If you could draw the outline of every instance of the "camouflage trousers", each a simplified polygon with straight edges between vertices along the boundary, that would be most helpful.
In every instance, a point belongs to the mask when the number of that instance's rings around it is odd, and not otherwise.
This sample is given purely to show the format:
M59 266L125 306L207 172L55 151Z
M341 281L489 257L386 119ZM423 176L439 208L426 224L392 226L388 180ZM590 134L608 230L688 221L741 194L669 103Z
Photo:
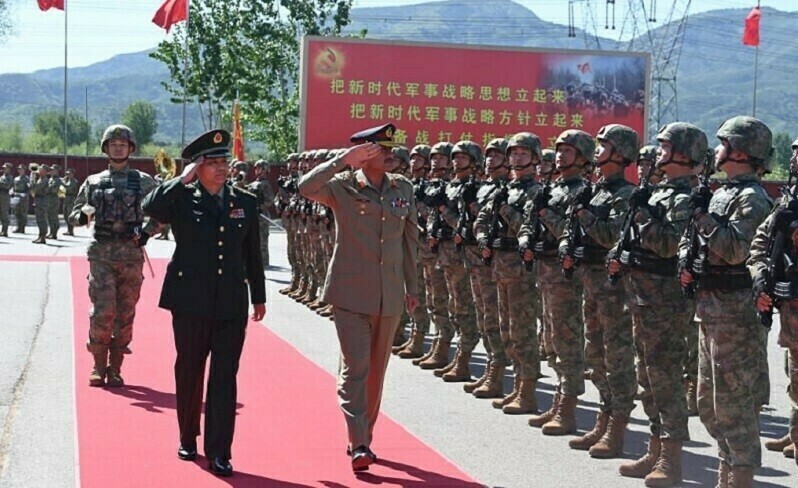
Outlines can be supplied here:
M48 232L48 207L49 203L47 197L36 197L34 203L34 214L40 235L46 235Z
M465 251L471 289L475 307L477 328L489 357L494 357L488 336L489 332L500 338L498 323L498 296L496 286L492 279L492 272L491 268L483 264L480 251L477 246L466 246ZM502 348L497 359L506 364L506 356Z
M74 206L74 203L76 199L76 195L67 195L64 199L62 216L63 214L64 221L68 223L69 214L70 214Z
M583 268L585 344L585 367L591 371L591 380L599 392L601 400L601 410L615 416L628 417L634 407L634 397L637 386L634 359L635 353L632 329L631 316L624 311L625 295L624 282L619 282L614 286L609 283L605 266L601 264L585 264Z
M495 336L489 335L491 350L497 359L502 349L514 364L516 373L521 379L537 381L540 365L534 303L530 298L535 284L535 274L526 272L517 253L510 251L494 251L493 256L492 271L497 290L498 318L501 343L495 344Z
M270 224L268 219L264 215L259 215L259 223L260 245L260 250L264 267L265 266L269 266L270 263L269 258L269 228Z
M10 204L10 197L8 191L0 193L0 224L4 227L8 227L10 220L9 216Z
M29 199L26 195L26 197L20 199L19 204L15 207L14 212L15 217L18 228L22 229L27 225L27 221L29 204Z
M475 309L470 288L470 282L468 278L468 271L462 263L458 265L443 266L443 271L446 282L446 287L449 294L448 306L449 322L453 327L440 337L443 341L451 340L456 329L460 334L458 347L463 352L470 353L479 341L479 334L476 321Z
M89 259L90 269L88 277L89 295L92 305L89 316L89 338L87 346L90 353L101 353L110 349L125 349L131 341L134 318L143 280L143 261L114 262Z
M58 231L60 227L59 213L60 199L56 197L50 197L46 210L47 220L51 234L55 235Z
M652 434L677 441L689 440L684 388L682 376L686 345L684 337L684 327L692 315L692 307L686 307L677 281L671 276L660 276L633 268L627 275L627 301L631 301L629 308L632 312L635 337L638 347L638 382L643 389L642 400L644 411L649 419ZM657 301L642 300L638 297L654 295L656 290Z
M553 366L558 378L558 389L563 395L576 396L583 394L585 390L584 379L584 326L582 314L582 269L578 268L570 280L563 277L561 266L557 259L547 257L537 260L537 279L541 292L544 318L551 326L551 342L556 358Z
M699 324L691 318L688 322L685 328L685 332L686 350L683 376L685 380L689 380L695 382L697 385L698 377L699 348L698 344Z
M702 314L699 338L699 379L697 404L700 417L709 434L718 442L719 456L733 467L742 466L761 467L761 452L758 410L760 397L755 386L759 379L760 367L752 367L752 362L758 362L766 352L762 350L761 337L761 326L750 304L750 291L746 289L734 292L698 291L699 313L703 312L701 302L708 300L716 313ZM733 315L724 313L724 309L736 309L737 313Z
M778 338L778 344L788 349L788 371L789 381L788 392L791 404L791 414L789 422L790 436L792 442L798 444L798 300L783 301L780 307L780 330Z
M443 330L449 329L453 330L453 326L449 323L449 319L447 311L448 307L448 294L444 274L442 270L436 266L436 258L420 260L423 267L424 281L424 292L426 299L427 316L435 326L438 337L441 337ZM426 334L429 330L429 324L427 321L427 330L423 330Z
M429 331L430 321L430 317L427 306L427 294L426 290L420 290L418 297L419 302L417 307L414 310L411 315L414 331L426 335ZM425 283L424 278L424 266L420 259L417 263L416 270L419 283Z

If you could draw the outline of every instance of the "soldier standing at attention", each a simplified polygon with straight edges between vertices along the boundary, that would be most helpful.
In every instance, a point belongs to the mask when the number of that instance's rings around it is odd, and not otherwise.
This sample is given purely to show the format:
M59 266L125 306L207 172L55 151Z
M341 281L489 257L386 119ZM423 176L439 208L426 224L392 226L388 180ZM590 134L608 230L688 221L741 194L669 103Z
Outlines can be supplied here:
M8 229L10 221L9 215L10 205L10 192L13 187L13 182L14 178L11 174L12 164L7 162L3 164L3 172L0 176L0 224L2 224L2 229L0 232L0 237L8 237Z
M703 269L689 268L694 263L686 262L680 273L681 286L696 288L696 316L699 323L699 377L697 406L702 423L718 444L720 460L718 471L718 486L752 487L755 468L761 467L758 409L761 405L756 389L760 368L752 367L766 355L761 338L762 327L747 299L752 287L751 276L745 265L757 229L770 212L773 203L759 182L758 171L772 155L772 132L764 123L752 117L738 116L725 121L716 133L721 142L715 150L716 167L727 174L728 181L713 194L708 187L702 185L693 189L690 199L690 208L693 213L693 231L707 242L697 250L698 258L705 258ZM680 243L680 258L684 259L693 244L685 234Z
M74 225L69 222L69 215L72 210L81 183L74 177L74 168L68 168L65 172L65 177L61 180L65 190L63 213L64 219L67 225L67 231L64 235L74 236Z
M134 318L143 278L143 253L142 248L159 225L151 220L145 227L141 203L145 195L156 187L153 177L129 167L128 158L135 151L136 143L132 130L122 125L113 125L104 130L100 149L108 156L109 164L108 169L89 176L81 186L69 217L70 224L83 226L94 220L93 240L86 249L90 267L88 279L89 296L93 306L89 314L89 337L87 348L94 358L94 367L89 378L89 386L124 386L120 368L131 341Z
M274 191L268 179L268 163L261 159L256 162L254 166L255 178L257 179L249 185L249 190L258 198L260 214L259 215L260 223L259 227L260 231L260 242L263 265L267 267L270 265L268 244L269 242L269 231L270 223L268 218L271 215L270 210L274 208L274 200L275 196Z
M34 211L39 233L38 237L31 242L38 244L46 244L46 238L48 231L47 213L51 200L49 186L49 180L50 178L48 174L50 169L47 165L42 164L37 167L36 173L31 181L31 194L34 198Z
M57 234L60 227L59 213L61 188L63 184L60 174L60 166L56 164L51 167L47 191L49 198L48 205L46 211L48 224L50 231L46 238L57 239Z
M608 281L605 262L608 251L617 243L628 207L628 201L634 186L624 178L624 169L638 158L638 133L626 126L614 124L600 128L597 137L599 144L594 155L601 177L588 203L575 201L578 210L569 217L578 219L577 225L567 224L561 246L574 238L572 231L583 234L581 243L584 247L582 261L583 271L585 338L585 361L590 377L600 394L601 403L594 428L583 436L571 440L568 445L573 449L588 450L591 457L612 458L622 454L625 430L634 406L634 396L637 386L634 362L635 355L631 320L628 312L624 312L625 292L623 282L613 285ZM562 263L563 269L572 268L576 263L566 248Z
M278 292L285 295L294 291L298 288L300 276L298 256L299 248L297 241L297 228L292 204L297 192L296 184L298 179L297 172L299 157L298 153L291 153L288 157L286 166L287 174L279 177L277 182L278 190L275 200L275 206L282 225L286 232L287 248L287 255L291 271L291 283L285 288Z
M491 398L497 396L498 387L488 388L497 382L503 382L505 366L501 349L505 351L504 355L514 363L514 389L507 395L492 402L492 407L502 409L503 413L510 415L532 413L537 411L535 392L540 369L535 319L536 313L531 295L534 287L535 275L524 270L519 252L519 233L524 222L524 207L540 192L541 186L535 180L536 168L540 163L542 155L540 140L537 135L521 131L507 140L506 154L511 170L512 180L503 188L499 188L480 211L475 223L475 234L483 258L490 261L494 280L497 286L498 320L501 343L495 343L496 335L492 334L491 350L494 355L494 376L489 385L474 391L474 395L479 398Z
M323 299L334 307L334 319L341 347L343 367L340 372L338 394L347 425L353 471L363 470L376 461L376 456L369 448L380 407L384 377L390 355L391 343L404 308L411 312L417 305L417 279L416 270L418 233L412 185L406 178L384 172L386 161L390 163L394 125L388 124L354 134L350 140L356 145L343 154L318 166L300 180L299 189L302 194L333 209L338 229L334 255L327 274ZM348 165L353 170L336 174Z
M627 299L634 302L630 307L638 316L643 356L637 359L643 362L645 374L638 379L644 390L642 401L645 414L649 417L651 434L647 452L636 461L619 466L620 475L644 479L647 487L671 487L681 481L682 443L690 439L682 378L685 349L684 327L692 314L691 307L686 306L679 284L673 277L676 273L678 246L691 214L689 203L692 176L696 167L704 163L707 155L707 138L703 131L691 124L676 122L662 127L656 137L660 144L656 165L664 171L668 181L652 189L639 188L630 196L630 205L638 209L633 218L638 237L628 259ZM608 263L609 275L617 275L623 269L620 260L611 259Z
M13 187L14 196L18 197L19 201L14 210L15 219L17 223L17 228L12 232L24 234L27 222L29 203L30 179L26 174L26 169L24 164L19 164L17 168L18 172L18 176L14 178Z

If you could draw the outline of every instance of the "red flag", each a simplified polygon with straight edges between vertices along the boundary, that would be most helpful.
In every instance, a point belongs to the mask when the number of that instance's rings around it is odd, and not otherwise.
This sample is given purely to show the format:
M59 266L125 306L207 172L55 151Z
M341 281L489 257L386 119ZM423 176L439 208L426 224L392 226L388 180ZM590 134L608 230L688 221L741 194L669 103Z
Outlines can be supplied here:
M233 110L233 156L239 161L245 161L243 137L243 133L240 121L240 114L238 102L235 100Z
M760 24L761 12L759 7L754 7L745 19L745 26L742 40L744 45L753 46L759 46L760 42Z
M159 8L152 19L152 22L165 29L168 33L172 25L188 19L188 5L187 0L166 0Z
M53 8L64 11L65 7L64 4L65 0L37 0L40 10L45 11L49 10L49 9Z

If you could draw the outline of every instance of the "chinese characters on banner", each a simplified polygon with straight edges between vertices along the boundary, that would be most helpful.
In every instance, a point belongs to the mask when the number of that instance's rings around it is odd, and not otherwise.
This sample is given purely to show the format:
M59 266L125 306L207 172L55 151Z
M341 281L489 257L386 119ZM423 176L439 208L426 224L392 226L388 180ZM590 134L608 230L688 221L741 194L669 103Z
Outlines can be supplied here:
M569 51L565 52L411 43L380 42L334 38L306 37L303 48L300 149L348 147L350 135L362 129L390 122L396 126L395 140L409 148L417 144L434 144L440 141L472 140L483 146L494 137L507 137L522 130L537 133L545 145L552 146L557 135L567 129L579 129L595 134L601 126L611 123L623 123L645 135L648 56L644 54Z

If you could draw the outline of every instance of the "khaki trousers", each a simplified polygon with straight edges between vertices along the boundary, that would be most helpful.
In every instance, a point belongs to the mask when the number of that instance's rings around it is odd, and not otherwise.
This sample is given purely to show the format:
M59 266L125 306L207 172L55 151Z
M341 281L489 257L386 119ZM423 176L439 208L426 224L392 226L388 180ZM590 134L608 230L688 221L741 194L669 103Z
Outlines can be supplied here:
M400 316L389 317L356 313L334 306L334 319L341 349L342 366L339 371L338 386L339 403L344 414L350 446L354 448L361 446L370 446L374 427L380 408L384 378L390 356L393 338L400 321Z

